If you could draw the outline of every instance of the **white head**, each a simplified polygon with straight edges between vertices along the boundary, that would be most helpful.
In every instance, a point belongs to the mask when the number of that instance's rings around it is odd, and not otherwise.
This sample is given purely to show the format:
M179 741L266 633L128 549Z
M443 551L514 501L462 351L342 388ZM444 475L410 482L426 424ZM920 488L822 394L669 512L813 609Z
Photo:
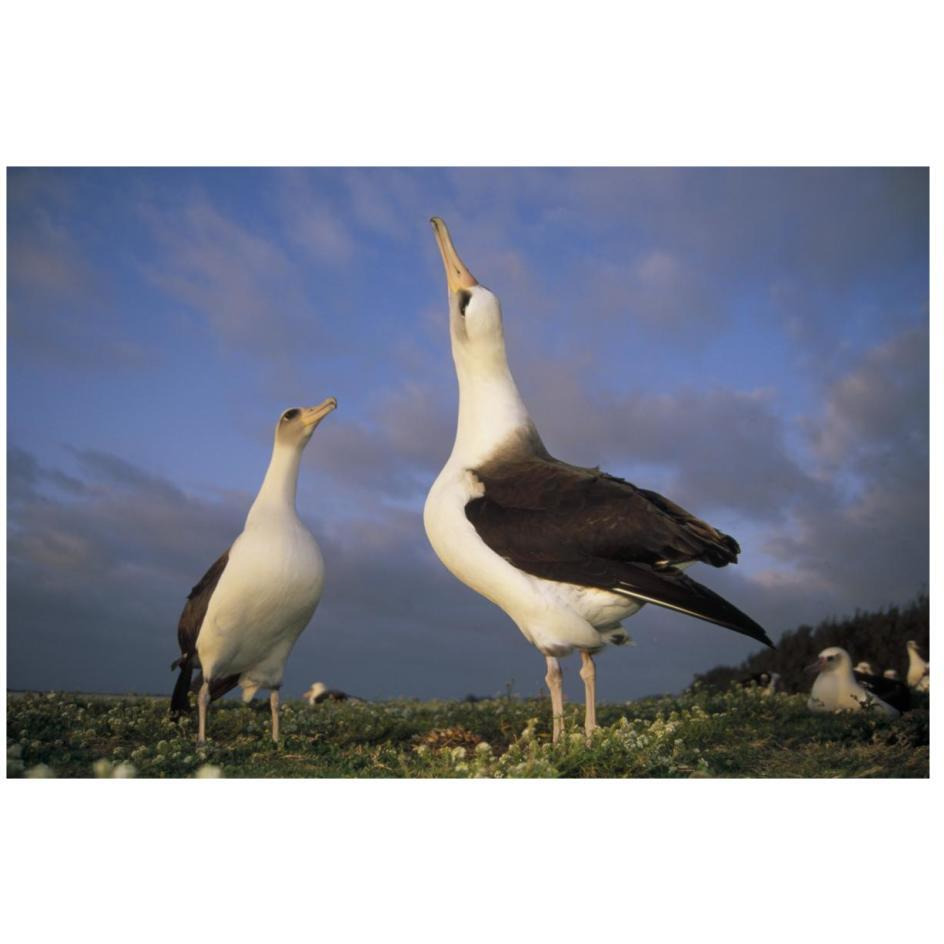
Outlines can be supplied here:
M312 704L319 695L326 691L326 687L325 684L319 681L312 684L308 691L302 696Z
M478 282L458 256L445 223L439 217L432 217L431 222L442 257L447 281L450 316L450 332L454 357L458 367L473 366L482 369L492 364L499 367L507 367L501 307L497 296Z
M451 459L472 468L494 455L497 449L519 449L532 453L546 453L518 390L508 364L503 331L501 306L497 297L475 279L458 256L442 219L434 217L431 221L443 261L448 289L451 345L459 386L459 409L456 438Z
M871 665L868 661L859 661L854 668L855 671L860 672L864 674L873 675L874 673L873 669Z
M324 418L337 407L337 400L333 397L329 397L318 406L308 407L295 407L284 411L276 425L275 434L276 446L302 450L310 439L313 432Z
M908 651L920 657L921 655L920 650L918 644L915 640L909 640L906 644Z
M893 669L886 669L883 674L884 677L888 679L897 680L898 678L898 674L897 670Z
M811 668L815 668L819 673L836 672L851 672L852 667L850 655L840 647L830 647L821 651L817 661Z

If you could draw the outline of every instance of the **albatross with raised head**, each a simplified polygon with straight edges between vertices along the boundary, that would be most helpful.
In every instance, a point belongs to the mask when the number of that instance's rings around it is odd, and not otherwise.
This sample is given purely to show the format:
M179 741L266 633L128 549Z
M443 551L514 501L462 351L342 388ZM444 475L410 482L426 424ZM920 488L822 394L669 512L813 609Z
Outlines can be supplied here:
M721 597L682 573L682 568L699 561L720 567L737 561L738 543L662 496L595 469L572 466L549 455L522 400L508 364L499 298L476 280L457 254L443 220L431 220L444 265L448 290L451 346L459 387L457 431L452 453L427 496L423 520L430 543L444 565L460 580L503 609L527 639L545 656L555 743L562 731L563 697L559 659L575 650L580 651L586 702L585 727L588 736L596 726L594 654L609 643L619 645L629 639L620 622L649 602L712 622L771 645L764 628Z
M286 662L295 642L313 616L323 589L324 567L319 546L296 512L296 492L301 455L316 427L338 404L332 396L318 406L288 409L280 416L275 431L273 451L264 480L246 519L244 530L189 593L177 630L181 654L172 667L181 668L171 702L172 713L190 712L188 695L194 670L200 671L198 700L198 741L205 741L208 703L240 685L246 702L261 688L270 690L272 739L279 740L278 694Z

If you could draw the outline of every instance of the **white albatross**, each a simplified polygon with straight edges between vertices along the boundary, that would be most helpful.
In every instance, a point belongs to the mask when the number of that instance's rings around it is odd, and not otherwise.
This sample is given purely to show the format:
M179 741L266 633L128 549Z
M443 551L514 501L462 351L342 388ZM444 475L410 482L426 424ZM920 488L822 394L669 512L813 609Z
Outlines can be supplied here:
M906 644L909 662L906 679L909 686L914 689L921 692L929 692L930 686L930 664L922 657L916 640L909 640Z
M499 299L475 279L458 256L442 219L431 219L444 264L448 290L451 345L459 386L457 431L451 455L430 490L424 508L424 526L433 549L451 574L503 609L527 639L545 656L555 743L562 731L563 697L559 659L576 649L581 654L586 703L585 728L588 736L596 726L594 654L609 643L620 645L629 639L620 622L650 602L713 622L772 645L761 626L716 594L685 576L680 569L699 560L719 567L737 561L738 543L660 495L599 471L565 464L548 454L522 400L508 365Z
M289 409L281 415L276 427L272 456L261 487L247 517L244 530L190 592L178 625L178 640L182 655L173 665L181 670L172 698L171 709L175 714L189 711L188 694L194 669L200 672L198 702L198 741L205 742L207 705L239 684L246 702L261 688L269 689L273 740L279 740L278 694L286 661L298 637L312 618L322 593L325 566L317 542L298 516L295 503L301 455L317 425L338 405L333 397L314 407Z
M817 662L807 668L818 672L807 705L812 711L830 712L852 710L876 710L890 717L898 717L900 712L861 684L855 677L850 656L845 650L839 647L828 647L820 653Z
M776 694L781 690L781 677L779 673L771 672L769 681L765 688L762 691L762 695L769 696Z

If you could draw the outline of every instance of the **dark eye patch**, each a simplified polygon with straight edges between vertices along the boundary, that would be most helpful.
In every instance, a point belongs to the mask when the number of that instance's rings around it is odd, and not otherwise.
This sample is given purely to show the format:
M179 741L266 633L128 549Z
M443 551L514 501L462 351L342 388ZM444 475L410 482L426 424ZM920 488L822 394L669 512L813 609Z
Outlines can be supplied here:
M283 422L284 421L293 419L300 414L300 409L296 408L292 408L285 413L282 418Z
M460 315L465 316L466 309L471 299L471 293L465 290L460 290L458 294Z

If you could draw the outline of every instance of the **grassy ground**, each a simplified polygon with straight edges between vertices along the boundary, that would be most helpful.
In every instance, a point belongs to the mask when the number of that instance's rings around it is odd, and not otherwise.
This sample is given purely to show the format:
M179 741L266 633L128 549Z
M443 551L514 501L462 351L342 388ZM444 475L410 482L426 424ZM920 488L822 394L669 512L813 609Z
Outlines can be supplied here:
M601 727L588 745L581 733L582 708L568 704L566 735L556 748L549 744L549 703L545 700L494 699L475 703L398 701L385 703L283 704L282 741L277 747L269 739L268 705L225 702L211 708L207 746L195 746L193 721L172 722L166 698L49 693L8 695L8 776L279 777L928 777L929 723L927 698L904 717L891 722L868 712L837 715L811 714L804 695L767 697L738 687L721 693L705 690L598 708Z

